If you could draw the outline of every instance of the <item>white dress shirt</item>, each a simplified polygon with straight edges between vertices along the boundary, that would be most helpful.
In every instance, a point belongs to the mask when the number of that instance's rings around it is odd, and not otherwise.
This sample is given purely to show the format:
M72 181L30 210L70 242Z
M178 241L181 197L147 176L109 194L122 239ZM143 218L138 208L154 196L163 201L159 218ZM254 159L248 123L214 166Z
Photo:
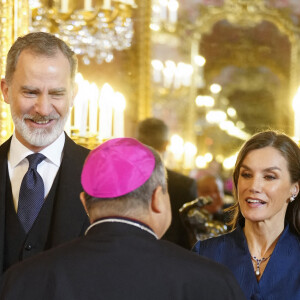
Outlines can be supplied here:
M19 195L21 183L24 176L27 171L29 166L29 161L25 158L29 155L34 153L17 140L15 134L13 134L8 155L8 168L12 190L13 201L14 203L15 209L17 212L18 205ZM43 180L44 184L44 198L46 198L50 190L61 163L63 155L63 151L65 140L65 136L64 131L54 142L47 147L40 151L46 158L37 167L37 171L41 176Z

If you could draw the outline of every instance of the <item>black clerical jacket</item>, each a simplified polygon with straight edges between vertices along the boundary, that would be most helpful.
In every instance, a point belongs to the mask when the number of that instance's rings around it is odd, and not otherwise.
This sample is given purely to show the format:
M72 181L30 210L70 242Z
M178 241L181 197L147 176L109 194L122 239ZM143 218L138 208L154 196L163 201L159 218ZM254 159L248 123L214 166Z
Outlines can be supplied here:
M217 300L245 300L243 294L235 279L228 269L209 260L201 257L168 241L158 240L150 233L138 227L123 223L107 222L96 225L89 230L86 236L45 252L12 267L5 275L0 300L13 300L18 299L27 300L38 299L49 300L68 299L84 300L88 299L119 300L184 300L194 299Z

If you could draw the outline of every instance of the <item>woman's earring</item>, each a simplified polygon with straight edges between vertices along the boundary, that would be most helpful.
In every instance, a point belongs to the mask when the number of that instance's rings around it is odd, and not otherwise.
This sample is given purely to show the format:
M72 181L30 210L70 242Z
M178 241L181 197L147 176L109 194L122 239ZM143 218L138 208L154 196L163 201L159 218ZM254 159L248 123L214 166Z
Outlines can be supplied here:
M292 195L290 198L290 202L293 202L295 200L296 196L297 195Z

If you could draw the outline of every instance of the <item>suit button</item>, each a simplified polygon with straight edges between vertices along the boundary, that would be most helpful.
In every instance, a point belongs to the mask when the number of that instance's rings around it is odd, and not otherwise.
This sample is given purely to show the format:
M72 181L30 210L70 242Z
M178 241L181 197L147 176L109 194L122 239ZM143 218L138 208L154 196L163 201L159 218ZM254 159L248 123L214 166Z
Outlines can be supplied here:
M32 249L32 245L29 243L25 245L25 249L28 251L30 251Z

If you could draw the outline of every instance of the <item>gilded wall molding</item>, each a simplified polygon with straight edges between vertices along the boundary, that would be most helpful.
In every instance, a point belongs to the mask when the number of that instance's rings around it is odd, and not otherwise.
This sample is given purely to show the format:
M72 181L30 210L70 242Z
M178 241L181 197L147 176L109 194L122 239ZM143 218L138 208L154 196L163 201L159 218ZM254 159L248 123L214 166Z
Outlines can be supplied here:
M138 0L138 13L137 17L139 26L135 29L137 37L137 65L138 63L137 76L138 87L137 94L137 104L138 108L137 115L138 121L139 121L151 116L151 94L152 96L151 87L151 32L150 28L151 16L152 11L151 8L151 0Z
M1 78L5 77L6 57L7 53L14 39L14 0L3 0L0 5L0 45L1 43L0 52L0 66ZM0 145L4 142L12 132L12 124L9 107L3 100L2 94L1 92L0 113Z
M227 20L231 23L239 26L250 27L255 26L264 20L273 23L281 32L289 37L289 39L293 39L295 35L300 33L300 29L295 26L288 17L279 10L278 9L266 7L263 0L242 1L240 0L225 0L224 5L218 7L210 6L203 8L203 12L201 13L201 17L198 18L194 27L195 32L203 34L204 33L209 33L213 27L214 24L222 20Z
M201 15L193 26L193 43L201 44L201 37L205 34L210 34L215 24L222 20L226 20L230 23L242 27L255 27L263 21L269 22L275 25L279 32L287 37L291 46L290 55L290 59L287 63L289 67L288 78L287 78L276 69L275 63L268 66L283 82L286 81L287 87L287 94L286 92L285 97L291 105L294 96L299 85L300 77L300 70L299 66L300 50L299 43L300 29L294 25L289 16L283 13L282 10L266 6L264 0L225 0L224 5L219 7L213 6L206 6L201 9ZM256 57L255 53L240 53L237 51L241 57L240 59L236 59L236 61L246 61L251 66ZM289 115L294 115L290 104ZM292 122L293 124L292 118L290 118L290 127L293 127ZM226 63L228 64L228 61L224 61L224 68ZM218 69L222 68L219 64ZM217 72L217 70L213 70L212 72Z

